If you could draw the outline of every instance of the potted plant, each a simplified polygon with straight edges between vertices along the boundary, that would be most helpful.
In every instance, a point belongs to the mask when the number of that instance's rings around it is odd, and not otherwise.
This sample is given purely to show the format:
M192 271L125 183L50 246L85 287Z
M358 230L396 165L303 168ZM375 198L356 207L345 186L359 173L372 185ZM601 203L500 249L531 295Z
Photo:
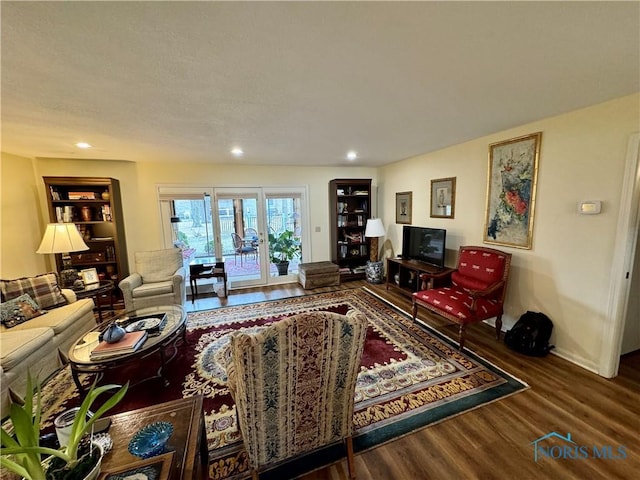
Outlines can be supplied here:
M279 234L269 233L269 254L270 262L275 264L278 270L279 275L287 275L289 263L294 257L300 257L301 250L300 241L294 236L294 232L290 230L286 230Z
M81 404L73 422L67 445L57 449L40 446L41 399L39 385L36 389L37 397L35 408L33 401L33 380L28 374L24 405L13 403L10 408L9 417L13 426L15 438L2 427L1 431L0 465L28 480L95 478L99 472L99 465L102 455L101 448L92 448L89 442L82 442L85 435L90 433L95 422L109 410L122 400L128 388L128 383L123 386L110 384L98 387L94 383ZM87 413L98 396L105 392L115 388L120 388L88 420ZM86 476L91 473L91 477Z

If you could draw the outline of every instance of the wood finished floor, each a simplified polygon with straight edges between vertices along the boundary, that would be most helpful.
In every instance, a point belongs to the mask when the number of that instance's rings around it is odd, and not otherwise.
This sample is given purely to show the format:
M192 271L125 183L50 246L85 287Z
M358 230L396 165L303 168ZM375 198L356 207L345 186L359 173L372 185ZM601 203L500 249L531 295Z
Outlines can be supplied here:
M553 355L543 358L534 358L516 354L495 340L493 327L481 324L470 326L467 335L467 347L529 384L528 390L415 432L381 446L356 455L357 478L361 480L478 479L554 479L640 479L640 351L623 357L619 376L613 379L605 379ZM582 458L564 460L544 458L534 462L533 440L554 431L564 436L568 433L579 446L612 446L614 453L621 444L625 449L627 458L613 460ZM227 299L200 298L192 305L189 299L186 306L190 311L242 304L333 290L336 287L304 290L294 283L283 286L232 291ZM340 288L368 287L406 311L410 311L410 298L385 290L384 285L371 285L364 282L348 282ZM301 477L305 480L347 480L346 460ZM453 338L457 338L457 329L446 322L420 314L420 318L433 327ZM563 447L563 442L553 440L545 445Z

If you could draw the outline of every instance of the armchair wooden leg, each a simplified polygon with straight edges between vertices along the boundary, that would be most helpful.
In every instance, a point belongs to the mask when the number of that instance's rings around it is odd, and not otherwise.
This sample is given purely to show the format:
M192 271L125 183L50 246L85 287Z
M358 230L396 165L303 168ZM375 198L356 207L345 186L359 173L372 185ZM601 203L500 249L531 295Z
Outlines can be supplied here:
M414 299L412 306L412 318L415 323L417 313L418 306Z
M464 347L465 339L465 324L460 324L459 331L459 350L462 351Z
M251 470L252 480L259 480L259 474L257 470L255 469L253 469Z
M347 450L347 460L349 475L350 480L356 478L355 466L355 462L352 437L350 436L345 439Z
M500 340L501 331L502 325L502 319L500 314L496 319L495 325L496 331L496 337L499 342Z

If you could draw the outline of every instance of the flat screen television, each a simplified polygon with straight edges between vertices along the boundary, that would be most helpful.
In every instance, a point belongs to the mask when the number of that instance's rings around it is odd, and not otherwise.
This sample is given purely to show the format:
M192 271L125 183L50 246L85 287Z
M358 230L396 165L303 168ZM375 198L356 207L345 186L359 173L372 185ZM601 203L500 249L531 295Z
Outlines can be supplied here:
M446 230L424 227L408 226L404 225L403 229L402 258L407 259L417 260L440 268L444 268L446 241Z

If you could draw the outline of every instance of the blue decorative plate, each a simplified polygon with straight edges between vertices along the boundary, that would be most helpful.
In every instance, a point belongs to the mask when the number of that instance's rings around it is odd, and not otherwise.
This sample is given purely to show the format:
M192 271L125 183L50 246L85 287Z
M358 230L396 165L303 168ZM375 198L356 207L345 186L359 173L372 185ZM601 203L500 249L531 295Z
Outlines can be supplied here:
M149 458L158 455L163 452L166 443L170 437L173 431L173 424L166 422L155 422L145 426L134 435L129 444L128 449L130 453L143 459Z

